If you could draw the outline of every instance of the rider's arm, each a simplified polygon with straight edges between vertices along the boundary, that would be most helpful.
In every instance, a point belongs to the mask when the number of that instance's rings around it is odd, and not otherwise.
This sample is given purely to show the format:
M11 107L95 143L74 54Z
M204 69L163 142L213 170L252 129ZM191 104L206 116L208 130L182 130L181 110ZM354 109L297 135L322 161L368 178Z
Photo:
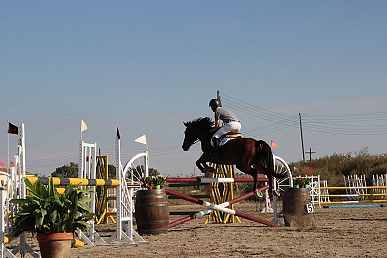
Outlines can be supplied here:
M215 123L214 129L213 127L210 131L212 132L217 131L220 127L220 120L216 120Z

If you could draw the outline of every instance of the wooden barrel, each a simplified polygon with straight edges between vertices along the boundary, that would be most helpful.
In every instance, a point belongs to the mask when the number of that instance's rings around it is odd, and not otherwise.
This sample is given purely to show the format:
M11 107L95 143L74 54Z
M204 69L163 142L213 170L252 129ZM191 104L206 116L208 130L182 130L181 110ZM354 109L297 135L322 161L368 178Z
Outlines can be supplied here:
M309 188L286 188L284 192L283 199L283 211L285 226L290 227L297 227L305 229L312 229L315 225L312 214L313 213L308 213L307 205L311 203L310 192Z
M168 232L169 216L168 199L166 194L165 189L159 189L155 190L140 190L136 192L135 215L137 227L137 230L140 235L145 235L147 234L156 235Z

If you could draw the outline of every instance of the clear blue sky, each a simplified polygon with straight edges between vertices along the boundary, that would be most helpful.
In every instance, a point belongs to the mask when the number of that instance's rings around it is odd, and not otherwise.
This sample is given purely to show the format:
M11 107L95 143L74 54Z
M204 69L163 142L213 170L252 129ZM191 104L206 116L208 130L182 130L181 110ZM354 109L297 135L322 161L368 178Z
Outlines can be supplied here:
M194 171L194 163L200 154L198 146L186 153L181 149L184 127L182 122L214 114L208 107L209 100L216 97L216 91L220 90L224 106L233 109L242 122L242 133L247 136L276 142L279 146L274 152L289 162L302 160L298 113L303 117L305 149L315 151L314 158L339 153L358 152L364 148L371 154L387 153L387 1L10 1L0 0L0 119L4 129L0 136L0 161L7 162L7 119L14 124L24 123L26 132L26 165L28 171L47 175L62 165L78 161L79 131L81 118L87 123L88 130L83 133L83 141L97 142L102 154L108 154L114 165L115 131L117 125L121 131L122 149L127 155L123 161L146 148L133 140L146 133L150 154L150 165L164 175L191 175ZM10 135L11 157L16 154L17 136Z

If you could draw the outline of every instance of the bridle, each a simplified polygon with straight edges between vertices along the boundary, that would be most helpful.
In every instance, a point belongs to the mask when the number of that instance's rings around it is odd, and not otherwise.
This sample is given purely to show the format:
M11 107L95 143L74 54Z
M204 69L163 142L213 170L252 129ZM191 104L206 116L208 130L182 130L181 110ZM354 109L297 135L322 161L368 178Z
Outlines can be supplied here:
M187 149L188 150L191 146L195 144L199 141L201 141L200 139L204 137L210 132L204 132L200 130L199 129L198 135L196 134L194 134L192 138L195 137L195 140L191 141L184 139L183 145L183 149ZM187 128L188 129L184 132L187 134L187 131L189 128L186 124ZM192 135L192 133L189 134Z
M203 133L198 136L197 137L194 141L190 141L186 140L184 141L183 146L188 147L186 148L190 148L190 147L198 142L202 136L206 135L208 133ZM189 146L186 145L190 144L189 145Z
M189 148L193 145L197 143L197 142L201 140L198 138L196 138L193 142L185 140L183 144L183 146Z

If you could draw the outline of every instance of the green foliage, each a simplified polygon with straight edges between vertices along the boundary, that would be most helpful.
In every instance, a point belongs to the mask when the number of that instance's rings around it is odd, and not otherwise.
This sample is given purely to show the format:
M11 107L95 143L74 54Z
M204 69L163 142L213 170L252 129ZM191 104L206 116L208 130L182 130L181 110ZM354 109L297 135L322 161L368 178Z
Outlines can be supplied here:
M325 156L318 159L306 162L294 162L289 164L290 167L294 176L303 175L309 175L305 170L312 169L314 175L319 175L323 179L327 179L330 184L334 185L343 183L343 177L356 174L359 175L365 175L366 178L372 178L372 175L379 174L387 174L387 154L384 154L373 156L368 153L367 148L365 148L354 154L353 153L341 154L334 153L330 156Z
M161 174L156 170L158 169L150 168L148 170L149 176L156 176Z
M78 176L78 164L72 162L71 161L69 165L65 165L61 167L56 168L55 173L54 171L51 175L54 177L65 178L77 178Z
M116 178L116 167L113 165L109 164L108 167L108 177L111 178Z
M18 210L15 216L12 235L15 237L19 235L24 231L30 231L40 233L53 233L74 232L77 228L83 231L89 228L88 222L95 214L91 213L89 207L86 203L91 200L88 196L91 192L91 188L84 189L74 188L70 186L66 187L64 192L61 196L54 187L53 180L50 175L48 186L43 185L38 179L33 185L26 177L25 180L26 185L29 189L29 195L24 199L12 199L10 202L18 205Z
M141 183L142 187L146 187L147 188L151 186L152 185L156 186L157 185L164 186L164 185L166 182L166 177L165 177L161 175L157 175L155 176L149 176L141 179Z

